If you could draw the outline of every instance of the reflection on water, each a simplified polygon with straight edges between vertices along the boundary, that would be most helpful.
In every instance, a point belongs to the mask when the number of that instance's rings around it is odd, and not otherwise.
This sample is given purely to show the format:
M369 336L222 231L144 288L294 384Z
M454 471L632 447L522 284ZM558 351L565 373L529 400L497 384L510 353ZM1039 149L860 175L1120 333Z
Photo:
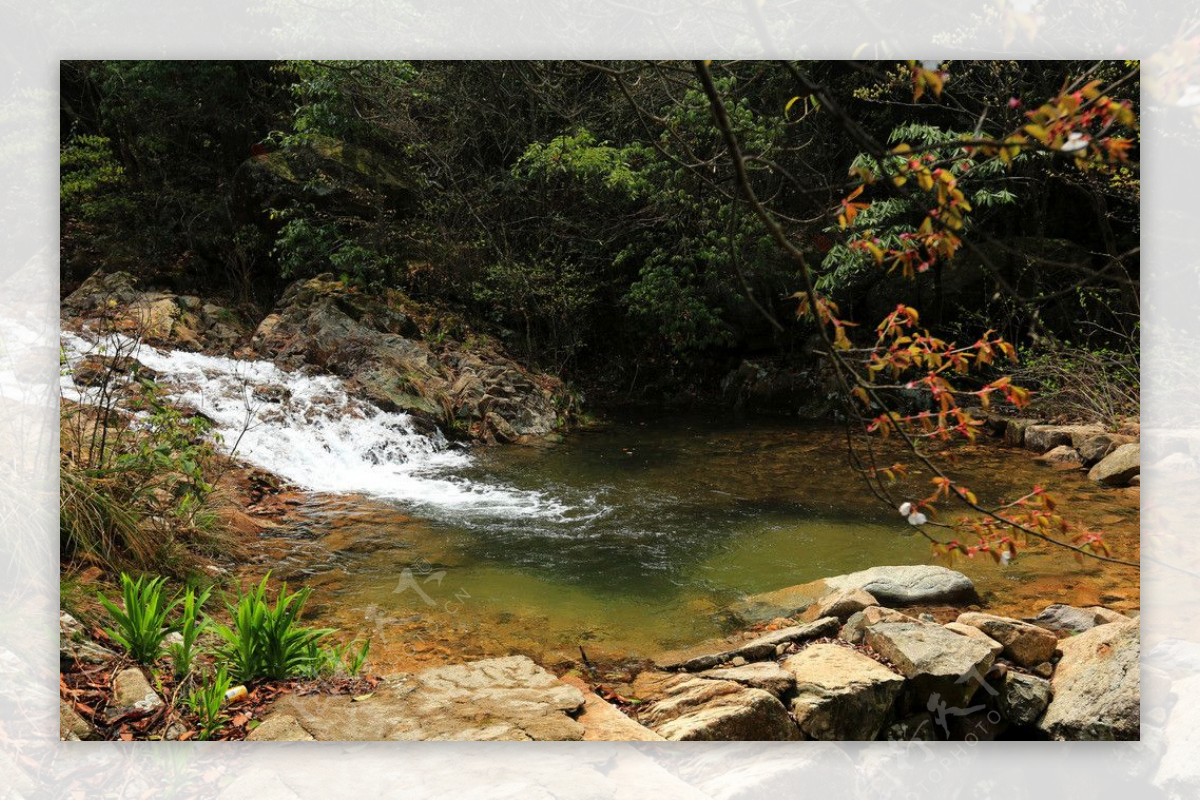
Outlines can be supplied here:
M376 666L386 670L516 651L549 661L577 656L580 644L594 657L646 656L722 634L729 624L721 609L738 596L877 565L929 562L928 543L909 534L898 513L880 507L846 465L842 431L779 420L738 421L690 416L627 419L595 432L572 434L562 444L544 448L483 449L459 474L477 485L495 484L540 494L568 511L558 516L456 516L451 507L432 509L358 497L318 498L305 515L318 540L289 549L283 565L315 588L316 611L348 632L372 636ZM1138 558L1137 490L1102 490L1080 473L1062 473L1033 463L1028 452L1006 450L990 444L953 448L954 472L984 500L1012 499L1039 482L1054 491L1070 513L1104 529L1118 555ZM973 577L991 609L1027 616L1054 602L1138 607L1137 572L1092 562L1080 566L1069 553L1033 547L1005 568L986 560L962 560L954 566ZM929 494L929 477L916 472L906 479L913 497Z

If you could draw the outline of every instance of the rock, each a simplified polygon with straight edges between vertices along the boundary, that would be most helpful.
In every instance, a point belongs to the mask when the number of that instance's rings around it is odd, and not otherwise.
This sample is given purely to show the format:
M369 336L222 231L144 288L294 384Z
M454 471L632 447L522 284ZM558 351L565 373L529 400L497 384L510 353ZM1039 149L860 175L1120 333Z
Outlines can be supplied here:
M1054 664L1048 661L1040 664L1031 669L1037 675L1044 678L1049 678L1053 675L1054 669Z
M1096 616L1094 612L1065 604L1053 604L1045 608L1035 617L1029 620L1033 624L1054 632L1077 633L1091 629L1097 624Z
M112 680L112 697L109 709L124 711L135 709L150 713L160 708L165 704L150 685L141 669L135 666L119 671Z
M1036 425L1038 421L1031 419L1008 419L1004 432L1004 444L1011 447L1024 447L1026 432L1030 426Z
M1049 704L1051 693L1050 682L1043 678L1009 670L1005 676L997 698L997 703L1000 711L1010 723L1020 726L1033 725L1041 716Z
M668 740L744 741L781 740L797 740L801 738L799 730L781 702L767 691L742 686L735 682L697 678L693 676L682 675L673 677L663 684L664 696L639 710L638 716L640 721Z
M84 314L108 308L111 303L121 306L127 305L138 296L137 281L131 274L123 271L107 273L103 270L96 270L77 289L61 302L60 309L65 314Z
M961 623L956 621L950 623L944 624L944 628L957 634L964 636L971 637L985 644L991 649L993 658L997 657L1003 652L1003 646L998 642L990 637L977 627Z
M1089 479L1103 485L1117 487L1126 486L1132 478L1140 473L1140 443L1129 443L1118 447L1098 463L1092 467L1088 474Z
M909 623L899 622L880 622L866 629L865 644L887 660L910 681L909 690L917 708L927 708L943 704L953 707L963 707L968 702L993 662L992 649L981 641L954 633L941 626L914 622Z
M781 697L791 692L795 686L795 679L792 673L771 661L746 664L741 666L708 670L698 675L705 678L733 681L741 685L766 691L777 697Z
M60 670L69 670L76 661L92 664L101 664L117 658L116 653L92 641L81 623L68 613L60 611Z
M809 646L784 661L783 668L794 676L797 696L792 700L791 711L802 732L810 738L821 740L874 740L889 717L894 702L904 682L903 677L867 656L843 645L818 643Z
M1009 618L977 612L967 612L959 616L957 623L975 627L1003 646L1003 656L1024 667L1031 667L1051 659L1058 644L1058 638L1051 632L1029 623Z
M662 741L664 738L623 713L616 707L600 698L581 677L572 675L562 676L561 681L580 690L585 699L583 709L577 720L584 729L583 741Z
M1105 433L1102 427L1095 425L1034 425L1028 427L1025 432L1024 447L1029 450L1044 453L1058 446L1063 445L1077 447L1089 438Z
M1096 624L1101 625L1111 623L1119 623L1129 621L1133 619L1129 616L1101 606L1087 607L1087 611L1094 614Z
M1079 445L1078 452L1085 465L1090 467L1103 459L1119 446L1137 441L1134 437L1120 434L1104 433L1087 438Z
M311 741L316 740L293 716L281 713L275 713L268 716L256 727L246 735L246 741Z
M844 622L851 616L869 606L875 606L879 603L876 598L867 591L861 589L838 590L821 598L803 613L802 620L810 622L825 617L836 617L840 622Z
M751 662L768 658L775 654L777 646L801 642L807 640L836 635L840 623L835 617L826 617L811 622L766 633L737 647L730 652L730 658L742 657Z
M94 740L100 739L99 733L68 703L60 699L60 740L67 741Z
M1060 740L1136 740L1140 732L1140 697L1139 674L1140 638L1137 620L1102 625L1062 641L1059 646L1062 656L1051 680L1052 699L1038 726L1053 738Z
M584 727L570 716L582 709L586 699L579 689L565 684L525 656L512 656L428 669L415 674L388 677L368 699L355 703L347 696L286 696L277 701L272 712L290 714L318 741L375 740L581 740Z
M851 616L839 633L839 638L853 644L861 644L865 637L866 630L877 623L882 622L917 622L916 619L897 611L883 607L873 606Z
M925 565L882 566L747 597L731 607L732 614L743 621L758 622L781 616L790 616L805 612L819 600L833 594L861 590L871 595L882 606L927 605L976 601L977 597L973 583L965 575L941 566Z
M1033 460L1058 468L1064 468L1081 467L1083 463L1079 452L1068 445L1060 445L1037 457Z

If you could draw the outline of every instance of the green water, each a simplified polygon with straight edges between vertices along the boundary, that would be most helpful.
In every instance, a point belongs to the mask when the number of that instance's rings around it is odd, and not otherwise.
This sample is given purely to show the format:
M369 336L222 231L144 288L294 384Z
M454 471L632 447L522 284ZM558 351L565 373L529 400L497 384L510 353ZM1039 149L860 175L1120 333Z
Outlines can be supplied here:
M454 657L521 652L545 659L575 655L581 643L594 654L648 656L726 633L731 623L723 608L741 596L882 564L930 562L929 544L912 534L899 515L870 496L846 463L843 431L827 426L804 426L792 421L674 415L666 417L630 417L546 448L482 448L465 473L470 479L540 492L548 503L565 507L561 516L456 519L452 511L432 515L375 503L360 523L345 513L337 518L345 526L330 568L310 576L327 611L335 610L338 624L373 634L381 659L391 654L397 665L448 656L414 651L412 642L443 646ZM1012 498L1037 482L1051 482L1117 527L1136 531L1137 503L1099 509L1087 480L1031 464L1028 454L987 446L955 450L956 471L983 497ZM1098 579L1101 570L1043 553L1002 568L982 559L962 566L982 588L1000 592L1056 570ZM913 495L929 493L929 477L915 473L907 480ZM425 597L410 587L397 592L406 566Z

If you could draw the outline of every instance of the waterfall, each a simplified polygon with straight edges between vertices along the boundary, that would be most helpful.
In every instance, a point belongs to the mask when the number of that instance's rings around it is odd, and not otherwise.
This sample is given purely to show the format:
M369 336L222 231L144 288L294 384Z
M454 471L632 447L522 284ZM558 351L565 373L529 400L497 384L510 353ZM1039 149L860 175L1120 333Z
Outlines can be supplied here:
M173 350L161 350L111 333L99 340L63 330L61 339L66 366L73 369L85 355L121 352L157 372L157 383L171 402L200 411L214 422L213 429L226 451L236 445L236 456L311 491L331 493L360 493L394 500L442 516L565 519L573 516L565 505L541 492L470 480L455 474L472 463L467 449L449 443L440 431L419 432L411 415L385 411L349 394L336 376L285 371L271 362L244 360ZM71 369L62 370L61 389L64 397L84 403L95 403L99 390L75 385Z

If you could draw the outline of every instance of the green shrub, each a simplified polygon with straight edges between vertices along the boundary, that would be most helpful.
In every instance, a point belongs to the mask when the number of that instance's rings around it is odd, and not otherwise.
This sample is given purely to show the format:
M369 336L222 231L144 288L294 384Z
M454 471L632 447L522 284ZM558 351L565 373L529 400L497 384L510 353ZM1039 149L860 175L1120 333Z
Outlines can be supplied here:
M239 595L237 602L229 606L233 622L232 626L216 625L215 629L225 643L219 654L229 663L234 673L242 682L258 678L275 679L312 675L319 665L320 652L316 645L335 630L305 627L299 624L299 616L311 591L307 588L288 595L286 582L281 588L273 605L267 600L267 575L256 587Z
M226 695L231 683L227 670L224 666L219 666L215 675L192 691L187 698L186 704L198 718L200 726L198 740L209 740L221 728L225 721L225 716L222 710Z
M191 673L193 661L198 652L197 641L200 635L207 627L206 622L200 618L200 613L210 594L210 590L206 589L198 593L189 587L182 599L180 617L175 626L182 639L178 642L170 644L167 649L171 657L176 678L182 679Z
M121 577L123 610L102 594L98 592L99 601L107 610L116 624L115 628L105 630L110 637L124 648L135 661L147 665L153 664L164 652L162 644L163 638L175 627L167 625L167 618L179 600L167 601L163 591L166 578L149 578L144 576L134 579L122 572Z

